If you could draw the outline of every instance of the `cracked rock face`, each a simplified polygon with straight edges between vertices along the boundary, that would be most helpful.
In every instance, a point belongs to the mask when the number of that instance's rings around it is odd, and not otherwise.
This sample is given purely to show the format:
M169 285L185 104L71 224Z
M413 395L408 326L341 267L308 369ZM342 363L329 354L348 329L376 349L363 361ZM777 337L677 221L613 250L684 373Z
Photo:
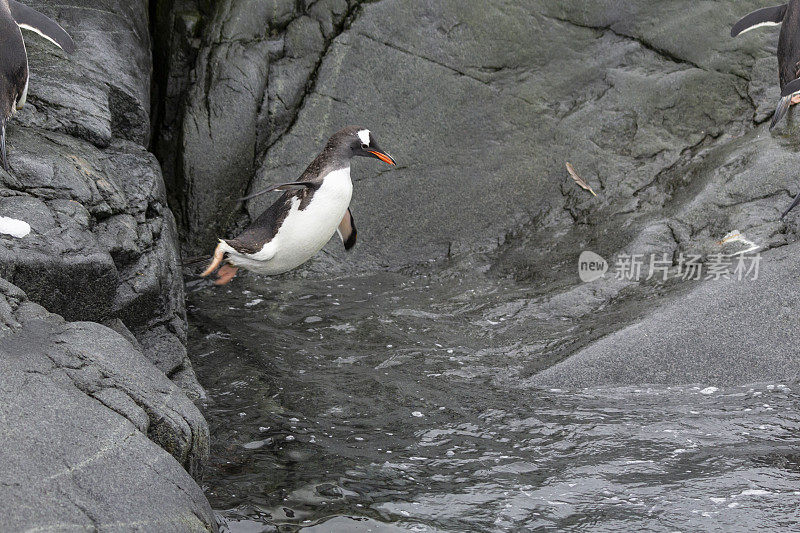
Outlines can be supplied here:
M245 17L227 1L204 13L202 6L176 11L196 22L193 67L187 69L182 46L173 46L174 57L163 64L173 92L188 84L179 120L156 129L156 138L178 142L158 153L160 158L183 157L166 171L185 193L177 202L182 233L194 252L207 252L218 237L234 232L243 214L234 200L243 194L298 177L331 133L351 122L369 127L401 164L391 170L374 161L355 160L353 209L361 228L359 247L346 258L336 245L329 249L335 261L318 261L319 269L351 272L365 268L401 267L469 252L519 251L553 245L553 236L590 227L595 236L624 225L662 225L676 236L661 243L667 248L695 246L736 227L773 246L786 242L786 232L774 215L788 200L786 173L778 170L794 163L788 137L762 135L777 97L774 41L765 35L732 40L726 35L732 21L755 5L627 2L622 6L600 2L587 7L582 2L466 3L455 0L352 2L334 1L269 3ZM602 192L598 201L572 189L563 170L569 160ZM769 151L774 168L755 182L729 173L745 169L745 161ZM246 205L246 217L256 217L274 198L260 197ZM509 246L507 236L534 229L536 242ZM530 267L519 257L501 267L518 271ZM614 243L620 249L636 235L638 228ZM707 169L714 164L724 169L711 175ZM234 77L217 73L222 64ZM209 119L220 134L209 133ZM469 206L467 213L452 206Z
M126 338L97 323L68 322L27 299L23 291L0 278L0 419L4 428L0 435L0 458L5 466L0 476L3 489L1 529L5 531L79 529L173 531L209 531L216 528L211 510L202 492L190 475L208 454L208 428L201 414L176 385L154 367Z

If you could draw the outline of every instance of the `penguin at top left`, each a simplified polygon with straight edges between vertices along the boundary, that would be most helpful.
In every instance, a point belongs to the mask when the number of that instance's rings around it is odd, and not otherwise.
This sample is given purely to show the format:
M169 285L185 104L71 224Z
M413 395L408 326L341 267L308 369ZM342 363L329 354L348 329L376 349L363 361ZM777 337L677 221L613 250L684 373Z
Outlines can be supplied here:
M787 4L759 9L745 16L734 25L730 35L734 37L759 27L781 25L781 30L778 42L777 51L781 97L775 112L770 127L770 131L785 116L791 105L800 104L800 60L800 0L790 0Z
M9 171L6 150L6 124L13 114L24 106L27 96L29 80L29 74L27 52L20 28L34 31L52 42L68 53L74 52L76 48L72 38L59 24L41 13L15 0L0 0L0 156L4 170Z

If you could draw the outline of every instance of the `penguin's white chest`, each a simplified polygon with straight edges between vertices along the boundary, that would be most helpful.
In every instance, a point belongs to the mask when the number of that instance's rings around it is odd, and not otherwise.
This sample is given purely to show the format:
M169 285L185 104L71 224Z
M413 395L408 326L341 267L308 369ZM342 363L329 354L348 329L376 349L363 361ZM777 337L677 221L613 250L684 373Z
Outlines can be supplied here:
M247 257L259 263L245 265L248 269L265 274L279 274L295 268L304 263L324 247L334 234L346 213L352 197L352 184L349 167L329 173L304 209L300 209L300 199L293 199L290 210L273 239L258 252Z

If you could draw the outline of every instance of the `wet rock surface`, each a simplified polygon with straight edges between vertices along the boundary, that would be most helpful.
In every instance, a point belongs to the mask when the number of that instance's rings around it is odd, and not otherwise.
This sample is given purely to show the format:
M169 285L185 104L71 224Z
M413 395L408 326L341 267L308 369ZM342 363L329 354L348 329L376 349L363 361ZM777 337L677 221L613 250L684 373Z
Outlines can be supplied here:
M0 483L4 486L0 527L5 531L90 529L103 530L211 531L216 527L208 502L188 472L196 473L208 454L209 436L205 420L186 395L123 336L99 324L87 322L68 322L27 299L23 291L0 278L0 373L0 418L4 429L0 436L0 458L5 466Z
M532 377L527 384L545 387L565 387L574 388L628 384L710 384L725 386L775 381L793 384L800 378L800 362L795 354L800 333L795 326L795 312L800 304L796 291L786 289L795 283L800 272L796 257L800 246L793 244L764 254L758 279L744 282L733 279L703 283L688 294L668 300L638 321L578 351L562 362Z

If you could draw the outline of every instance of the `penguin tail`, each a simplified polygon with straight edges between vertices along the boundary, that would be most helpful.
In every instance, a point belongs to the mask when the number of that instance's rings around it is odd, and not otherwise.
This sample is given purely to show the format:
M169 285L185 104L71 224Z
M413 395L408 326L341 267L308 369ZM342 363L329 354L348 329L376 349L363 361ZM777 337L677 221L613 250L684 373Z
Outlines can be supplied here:
M800 79L796 79L791 81L783 86L781 92L781 96L784 97L790 96L800 91Z
M224 255L223 244L221 241L217 246L213 255L212 261L206 270L200 274L202 277L206 277L216 270L219 267L223 260Z
M775 112L769 129L772 130L777 124L786 114L791 104L792 96L787 96L781 97Z

